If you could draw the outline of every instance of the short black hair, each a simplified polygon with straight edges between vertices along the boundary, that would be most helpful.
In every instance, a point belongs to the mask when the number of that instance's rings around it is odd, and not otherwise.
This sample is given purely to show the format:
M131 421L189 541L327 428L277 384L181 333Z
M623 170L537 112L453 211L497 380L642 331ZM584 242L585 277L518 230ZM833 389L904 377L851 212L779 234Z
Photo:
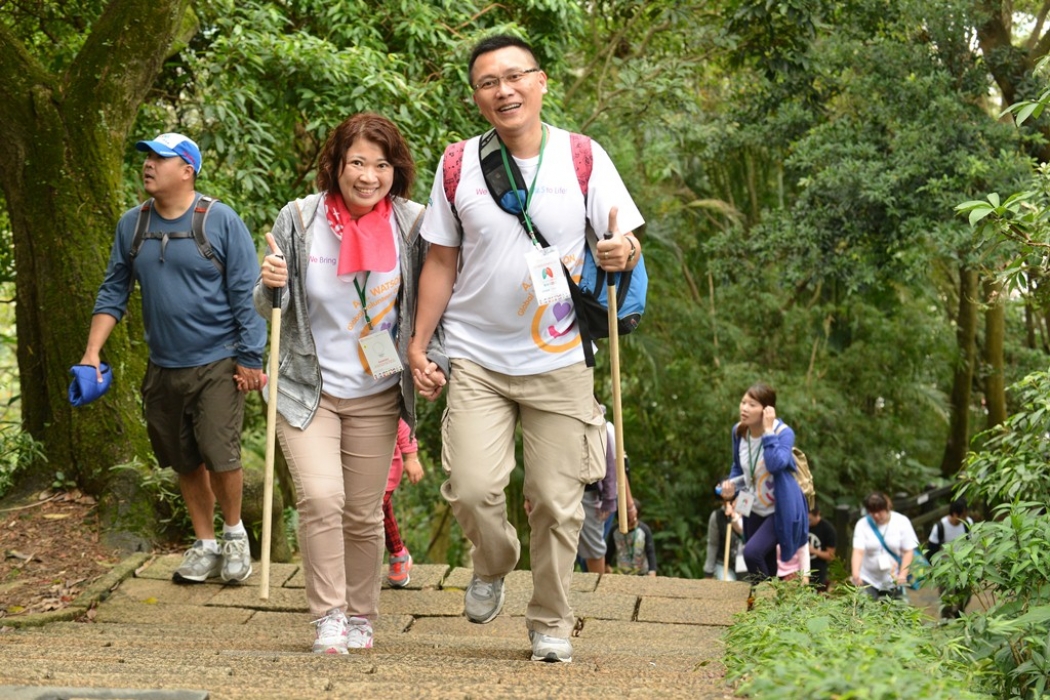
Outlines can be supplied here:
M477 59L483 54L509 47L517 47L527 52L539 68L539 63L531 46L523 40L515 36L507 34L496 34L480 40L474 47L471 53L468 64L468 78L473 84L473 68Z
M965 515L968 509L968 503L964 497L960 497L953 501L952 501L949 507L949 514L961 517Z
M818 505L814 504L813 506L809 508L809 514L814 515L820 515L820 510Z

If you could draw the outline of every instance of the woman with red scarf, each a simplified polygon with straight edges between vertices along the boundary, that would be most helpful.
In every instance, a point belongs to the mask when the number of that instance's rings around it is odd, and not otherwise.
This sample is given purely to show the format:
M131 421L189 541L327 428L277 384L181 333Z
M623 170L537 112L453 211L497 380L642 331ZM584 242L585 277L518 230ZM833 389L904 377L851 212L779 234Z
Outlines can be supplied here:
M366 112L347 119L330 134L320 156L316 181L319 192L286 204L267 237L269 247L255 291L256 310L268 317L273 305L273 289L283 287L276 432L296 486L299 532L308 606L315 626L313 652L346 654L349 648L371 648L378 609L384 541L382 502L400 417L414 428L414 386L409 372L403 372L417 280L427 244L418 235L424 206L407 200L416 171L405 140L391 120Z

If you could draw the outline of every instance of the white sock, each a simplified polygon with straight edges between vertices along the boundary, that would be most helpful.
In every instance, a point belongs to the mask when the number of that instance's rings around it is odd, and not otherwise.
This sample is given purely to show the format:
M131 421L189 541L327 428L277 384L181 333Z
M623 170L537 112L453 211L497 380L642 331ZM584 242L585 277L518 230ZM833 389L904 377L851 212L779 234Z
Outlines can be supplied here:
M203 549L206 552L215 554L220 553L220 549L215 539L201 539Z
M228 534L245 535L247 534L242 520L239 520L237 524L233 526L224 523L223 528L223 533L224 535Z

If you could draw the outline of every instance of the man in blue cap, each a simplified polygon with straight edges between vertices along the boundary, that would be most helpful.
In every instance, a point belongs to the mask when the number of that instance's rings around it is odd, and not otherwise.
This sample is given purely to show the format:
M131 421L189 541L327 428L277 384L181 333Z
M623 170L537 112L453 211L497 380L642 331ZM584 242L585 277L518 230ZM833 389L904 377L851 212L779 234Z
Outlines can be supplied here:
M140 286L145 337L149 350L149 363L142 387L143 407L150 439L160 467L175 469L197 539L172 577L176 583L198 583L219 575L225 582L244 581L252 572L246 529L241 519L242 477L240 443L245 393L263 387L262 354L266 339L265 321L254 311L252 291L260 270L254 243L244 223L230 207L216 201L208 208L195 188L202 161L198 145L179 133L165 133L135 146L147 154L142 168L143 186L151 199L121 215L105 276L96 299L86 349L80 364L100 368L103 345L124 314L136 279ZM195 210L207 211L201 228L215 260L207 260L192 233ZM222 538L215 538L214 509L217 501L224 520Z

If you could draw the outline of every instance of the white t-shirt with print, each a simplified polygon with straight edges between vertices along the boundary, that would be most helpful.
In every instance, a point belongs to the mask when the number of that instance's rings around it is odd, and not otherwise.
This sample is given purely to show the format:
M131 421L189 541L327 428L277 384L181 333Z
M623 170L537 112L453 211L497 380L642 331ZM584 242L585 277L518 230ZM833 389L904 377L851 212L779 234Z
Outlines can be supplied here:
M396 261L392 270L363 272L341 276L336 274L340 243L323 214L314 218L305 285L311 327L321 371L324 393L339 399L357 398L374 395L400 382L400 375L396 373L377 380L366 369L366 359L358 343L366 324L356 283L364 291L369 315L374 332L396 333L398 322L397 299L401 281L400 266ZM399 238L396 217L391 212L391 225L399 258Z
M525 257L535 247L516 217L498 208L488 191L479 161L479 137L466 142L455 204L463 229L463 235L445 196L440 163L421 230L423 238L433 244L460 248L460 270L442 321L446 334L446 350L449 357L469 359L491 370L518 376L552 371L584 360L571 301L537 305ZM581 276L586 228L585 205L571 157L569 132L548 125L548 140L541 158L515 159L528 186L539 173L528 211L537 228L558 253L575 280ZM621 232L636 230L644 221L607 153L592 140L593 169L589 180L586 213L599 237L608 229L608 212L614 206L618 207L618 227Z
M863 581L882 590L888 590L896 587L895 577L898 567L893 558L886 552L865 515L860 519L854 529L852 546L855 551L864 551L859 575ZM914 550L918 543L911 521L904 515L891 510L889 521L884 525L876 525L887 545L899 558L903 552Z

